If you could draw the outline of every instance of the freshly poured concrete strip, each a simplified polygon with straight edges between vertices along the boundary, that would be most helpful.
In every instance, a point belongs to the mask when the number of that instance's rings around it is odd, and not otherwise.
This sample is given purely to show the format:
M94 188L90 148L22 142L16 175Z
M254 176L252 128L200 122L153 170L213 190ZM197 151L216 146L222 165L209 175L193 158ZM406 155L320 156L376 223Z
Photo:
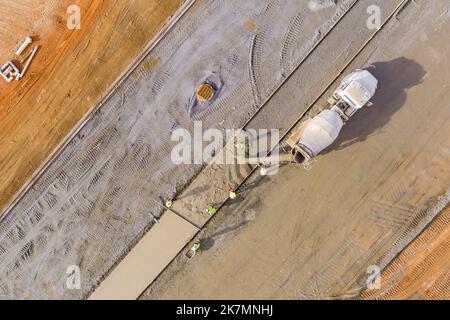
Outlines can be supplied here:
M131 300L136 299L169 263L173 258L192 238L198 230L195 226L168 210L159 221L130 252L99 286L89 298L95 300L111 300L122 299Z

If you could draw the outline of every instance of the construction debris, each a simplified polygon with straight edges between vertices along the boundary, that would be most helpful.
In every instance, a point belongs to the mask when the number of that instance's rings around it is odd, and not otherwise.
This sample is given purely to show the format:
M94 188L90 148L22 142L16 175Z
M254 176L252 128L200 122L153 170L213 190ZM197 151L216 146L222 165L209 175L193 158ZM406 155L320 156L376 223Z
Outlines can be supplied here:
M28 36L17 50L15 53L18 56L20 56L32 42L32 38Z
M18 76L20 75L20 70L15 66L13 62L8 60L1 68L0 72L4 79L8 82L10 82Z

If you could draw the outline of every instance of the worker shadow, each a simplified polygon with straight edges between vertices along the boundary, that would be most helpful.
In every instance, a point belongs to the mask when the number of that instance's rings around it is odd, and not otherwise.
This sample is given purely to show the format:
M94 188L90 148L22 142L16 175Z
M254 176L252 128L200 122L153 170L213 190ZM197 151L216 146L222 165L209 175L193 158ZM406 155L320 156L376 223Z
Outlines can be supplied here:
M356 143L365 141L369 137L382 131L383 127L389 122L392 116L404 106L407 96L407 90L422 83L426 72L423 67L413 60L403 57L401 57L390 61L373 63L372 65L365 69L372 73L378 80L378 88L372 100L373 105L369 107L364 107L355 114L343 128L340 134L334 143L321 153L326 154L333 151L341 150Z
M187 192L184 195L180 195L178 198L177 196L177 200L180 200L188 197L193 196L200 194L204 192L210 188L210 187L211 186L206 185L202 186L196 187L191 190Z
M219 238L229 233L241 228L250 222L251 221L243 221L233 226L227 227L224 229L216 233L209 237L200 240L201 244L202 251L206 251L214 247L214 246Z

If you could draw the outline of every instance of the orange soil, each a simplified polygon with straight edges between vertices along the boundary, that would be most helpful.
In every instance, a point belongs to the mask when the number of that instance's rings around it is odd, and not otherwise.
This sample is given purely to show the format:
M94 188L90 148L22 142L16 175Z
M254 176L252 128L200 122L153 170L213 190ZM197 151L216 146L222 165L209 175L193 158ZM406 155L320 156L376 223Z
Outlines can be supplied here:
M393 260L382 273L382 281L380 290L367 290L360 296L364 299L439 299L446 300L450 299L450 207L445 210L412 242L402 251L400 255Z

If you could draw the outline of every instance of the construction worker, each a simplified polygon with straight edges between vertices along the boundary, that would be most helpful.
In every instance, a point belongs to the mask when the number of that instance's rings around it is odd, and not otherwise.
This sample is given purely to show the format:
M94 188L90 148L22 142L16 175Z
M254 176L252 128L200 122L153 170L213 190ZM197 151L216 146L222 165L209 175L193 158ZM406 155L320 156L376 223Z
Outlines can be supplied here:
M217 209L214 207L210 207L206 210L209 215L212 216L217 212Z
M198 239L194 244L192 248L191 249L195 255L200 249L200 242Z
M234 189L230 189L229 192L229 198L233 200L237 198L237 194Z
M171 208L173 204L173 199L169 198L170 199L167 199L165 204L167 208Z
M187 259L192 259L200 249L200 242L198 239L193 245L189 251L186 255L189 258Z
M268 170L264 166L260 166L260 175L263 176L267 175Z

